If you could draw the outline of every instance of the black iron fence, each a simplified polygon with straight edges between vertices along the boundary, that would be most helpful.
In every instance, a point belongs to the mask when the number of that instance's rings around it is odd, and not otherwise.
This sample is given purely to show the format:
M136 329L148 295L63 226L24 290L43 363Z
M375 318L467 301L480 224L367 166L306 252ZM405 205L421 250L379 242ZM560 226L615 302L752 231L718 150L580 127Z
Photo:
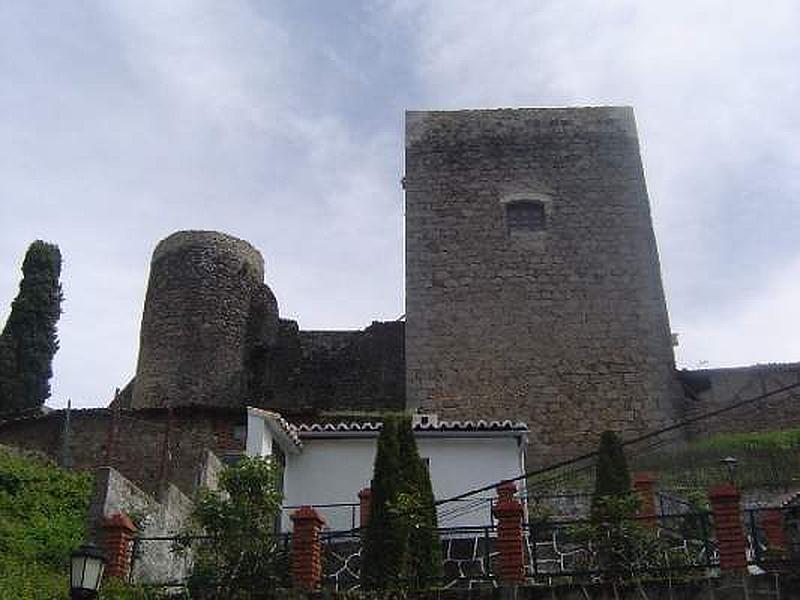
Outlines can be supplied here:
M527 524L523 530L526 578L531 582L548 584L558 581L578 582L665 576L677 572L700 572L718 566L718 552L710 515L707 511L659 517L655 520L629 519L613 523L601 523L586 519L565 521L548 520ZM441 588L473 587L497 584L497 531L495 526L442 528L438 530L442 546L443 578L435 584ZM323 536L324 584L336 590L354 589L360 586L361 539L357 532L325 532Z
M567 520L550 518L530 522L523 526L525 577L529 583L543 584L686 578L718 573L719 553L712 515L707 511L685 511L674 514L603 522L590 519ZM480 527L451 527L438 529L442 550L442 577L431 585L441 588L469 588L498 585L497 529L494 524ZM765 572L800 569L800 507L790 508L750 509L742 512L749 564ZM163 586L182 587L192 570L194 554L201 548L213 548L214 541L203 537L189 539L165 536L136 538L131 571L140 582L143 578ZM361 588L362 529L354 528L346 531L324 530L321 535L324 588L340 591ZM287 586L291 551L291 533L275 535L274 550L284 561Z
M715 567L718 563L718 554L710 514L705 512L661 516L654 519L630 519L614 521L593 521L589 519L533 523L528 526L526 541L528 576L539 583L551 583L555 580L584 581L601 581L609 579L630 579L663 576L677 571L696 572Z
M766 572L796 569L800 567L800 506L776 508L756 508L746 509L742 512L746 538L748 563Z

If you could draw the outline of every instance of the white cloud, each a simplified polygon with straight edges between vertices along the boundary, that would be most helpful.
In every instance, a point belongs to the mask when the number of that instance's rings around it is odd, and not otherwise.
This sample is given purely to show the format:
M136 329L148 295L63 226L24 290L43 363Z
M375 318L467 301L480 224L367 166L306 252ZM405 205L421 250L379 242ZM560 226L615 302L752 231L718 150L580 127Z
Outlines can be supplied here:
M0 130L0 319L4 319L18 283L18 266L27 244L38 236L62 245L66 299L54 385L56 406L71 396L78 405L100 404L133 373L149 255L158 240L179 228L214 228L248 239L264 252L268 278L286 315L298 318L304 327L355 327L402 313L402 109L616 103L636 106L674 330L681 331L687 361L734 362L800 358L752 315L754 310L769 310L777 322L789 322L798 256L795 234L800 228L799 86L800 6L792 0L775 0L766 6L724 1L640 2L616 0L508 1L384 0L349 4L347 10L329 3L168 2L122 0L80 5L7 2L0 10ZM747 331L747 350L724 336L734 325ZM765 296L784 299L766 305Z
M708 366L738 366L743 364L787 362L798 358L797 341L800 337L800 321L793 316L800 303L800 260L796 260L783 269L746 301L738 301L708 317L686 323L686 332L680 334L680 343L677 353L683 364L692 368Z
M699 323L714 322L719 311L741 310L774 280L788 279L787 264L800 257L794 235L800 222L800 149L795 142L800 134L800 80L796 67L800 60L800 3L782 0L765 5L717 0L670 2L637 2L633 0L542 1L510 0L500 3L466 3L454 1L395 3L397 13L417 20L419 40L418 62L430 105L450 108L528 105L632 104L636 111L673 327L686 332ZM774 355L772 335L767 328L758 335L751 330L749 347L703 346L709 360L743 362ZM800 351L792 347L783 360L800 360ZM687 333L685 345L694 337Z

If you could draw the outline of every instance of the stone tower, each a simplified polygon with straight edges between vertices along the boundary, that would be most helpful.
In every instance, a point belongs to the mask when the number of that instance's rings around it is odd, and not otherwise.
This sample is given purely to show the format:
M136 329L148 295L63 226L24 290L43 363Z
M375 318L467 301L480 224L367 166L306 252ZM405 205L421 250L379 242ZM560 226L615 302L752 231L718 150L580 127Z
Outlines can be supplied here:
M249 357L255 352L273 341L278 327L278 308L274 295L264 283L264 261L259 252L247 242L225 234L211 231L179 231L158 243L153 255L141 329L140 348L131 406L137 408L196 405L239 406L244 402L247 386Z
M406 352L408 401L411 407L437 412L444 418L526 418L532 430L528 461L535 463L595 447L598 433L607 428L629 435L659 426L672 418L681 392L675 379L671 337L632 109L623 107L493 110L406 113Z

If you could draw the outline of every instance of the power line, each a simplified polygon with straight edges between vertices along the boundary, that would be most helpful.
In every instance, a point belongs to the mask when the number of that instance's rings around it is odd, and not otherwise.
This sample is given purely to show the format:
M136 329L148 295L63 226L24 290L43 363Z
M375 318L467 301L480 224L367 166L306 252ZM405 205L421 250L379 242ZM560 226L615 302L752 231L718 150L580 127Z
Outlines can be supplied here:
M655 437L663 434L683 428L700 421L720 415L735 409L796 388L800 387L800 381L763 393L751 398L732 403L723 407L681 420L671 425L622 442L622 446L629 446ZM570 459L563 460L535 470L526 472L522 475L498 481L494 483L470 490L454 496L434 501L434 507L466 498L479 493L491 491L503 483L514 482L557 470L566 466L597 456L598 452L594 450Z

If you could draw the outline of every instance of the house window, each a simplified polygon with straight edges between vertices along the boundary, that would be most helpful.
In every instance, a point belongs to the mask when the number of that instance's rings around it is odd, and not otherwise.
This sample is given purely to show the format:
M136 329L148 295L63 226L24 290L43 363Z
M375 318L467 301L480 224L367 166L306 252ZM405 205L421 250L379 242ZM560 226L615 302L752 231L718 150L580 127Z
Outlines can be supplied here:
M430 471L430 458L428 457L421 457L421 459L420 459L428 471Z
M537 232L545 229L546 225L546 215L544 203L539 200L530 200L524 199L505 203L505 207L507 228L509 233L524 232Z

